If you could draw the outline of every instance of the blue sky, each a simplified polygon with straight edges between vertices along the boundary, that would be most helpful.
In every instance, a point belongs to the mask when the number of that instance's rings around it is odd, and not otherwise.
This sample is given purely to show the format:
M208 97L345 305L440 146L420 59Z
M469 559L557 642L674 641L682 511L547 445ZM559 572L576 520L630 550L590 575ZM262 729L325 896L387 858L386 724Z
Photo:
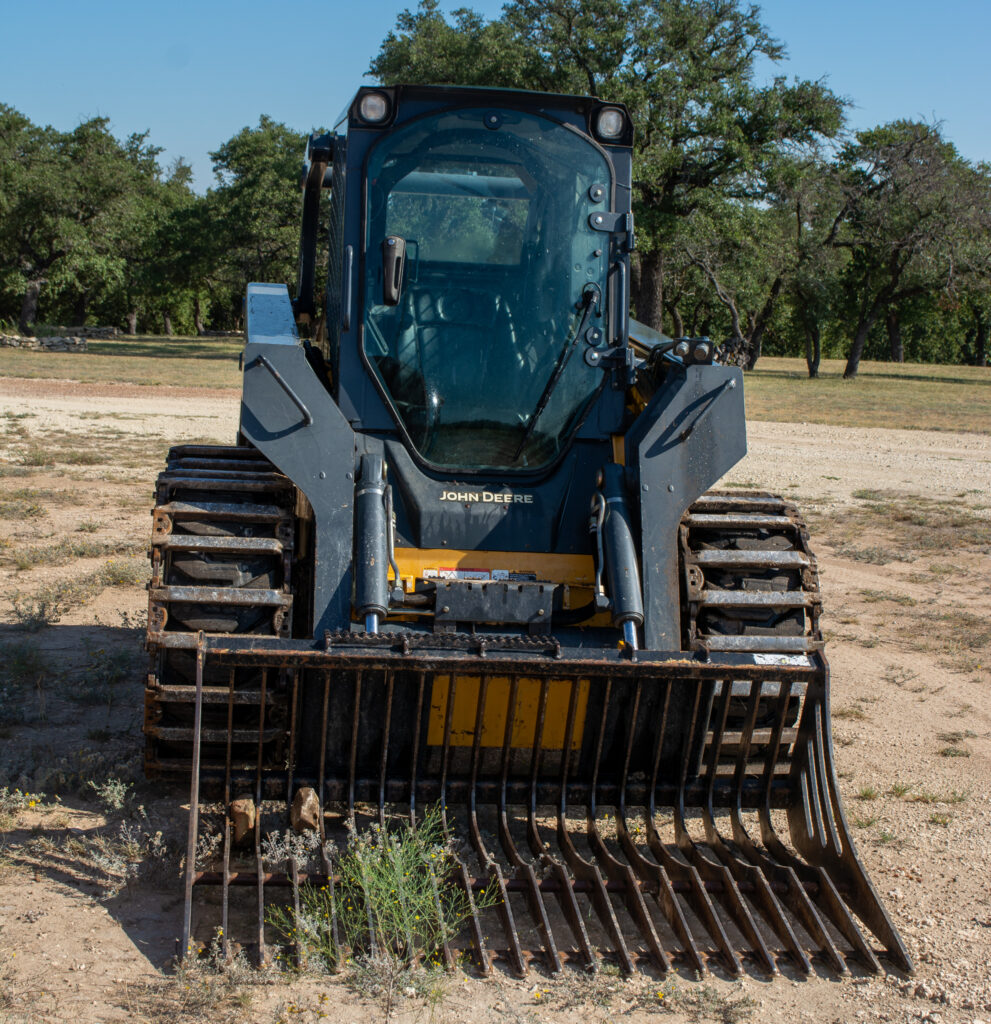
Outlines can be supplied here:
M118 136L147 129L167 160L182 155L192 164L200 190L212 182L209 152L264 112L302 131L331 122L358 85L381 40L406 4L400 0L301 0L277 5L259 0L150 3L145 0L44 0L38 5L0 0L0 20L6 45L0 63L0 99L38 122L66 130L89 116L108 115ZM966 158L991 161L991 0L766 0L761 5L766 25L787 47L790 59L765 73L827 79L831 88L854 103L849 116L854 127L866 127L899 117L937 118ZM503 0L467 2L490 17L497 16ZM447 11L463 4L441 0Z

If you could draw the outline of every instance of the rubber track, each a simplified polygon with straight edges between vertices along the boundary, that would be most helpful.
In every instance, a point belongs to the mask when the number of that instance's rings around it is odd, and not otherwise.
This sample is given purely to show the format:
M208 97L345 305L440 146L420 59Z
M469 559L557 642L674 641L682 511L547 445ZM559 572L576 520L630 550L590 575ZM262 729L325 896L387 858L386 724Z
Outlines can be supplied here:
M164 774L186 777L192 748L195 660L191 653L170 646L191 632L290 635L292 600L288 584L292 574L294 489L292 483L253 449L246 447L182 445L170 449L166 467L157 480L151 546L152 578L149 587L149 649L152 661L145 702L146 772L151 777ZM203 756L205 765L224 764L228 727L236 737L256 737L261 701L258 673L239 668L208 679L207 710L203 726ZM275 726L264 731L277 757L282 732ZM228 690L236 688L234 722L228 722ZM270 685L265 710L272 717L277 691ZM241 761L252 764L257 751L246 746Z

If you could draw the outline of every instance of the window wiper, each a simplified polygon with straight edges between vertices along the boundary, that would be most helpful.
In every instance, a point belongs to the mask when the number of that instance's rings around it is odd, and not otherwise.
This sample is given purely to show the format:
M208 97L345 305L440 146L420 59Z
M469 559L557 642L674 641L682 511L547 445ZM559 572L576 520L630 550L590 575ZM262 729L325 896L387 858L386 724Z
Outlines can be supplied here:
M523 435L512 461L518 460L532 436L537 421L547 406L548 402L562 375L578 341L584 335L592 316L598 309L600 298L599 288L593 284L588 284L583 292L581 301L583 310L581 318L575 333L568 339L558 356L553 369L533 412L528 421Z

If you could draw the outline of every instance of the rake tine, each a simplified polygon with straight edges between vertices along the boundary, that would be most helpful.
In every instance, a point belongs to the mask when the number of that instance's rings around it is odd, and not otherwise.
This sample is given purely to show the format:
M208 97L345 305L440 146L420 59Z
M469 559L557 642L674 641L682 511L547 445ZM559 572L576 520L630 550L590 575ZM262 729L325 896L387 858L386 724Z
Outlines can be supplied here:
M469 906L469 915L471 926L472 943L476 953L476 964L483 975L488 975L490 971L490 959L474 899L473 891L470 877L463 862L458 858L458 883L465 893Z
M441 825L444 836L448 838L447 809L446 791L450 752L451 729L457 684L457 676L453 671L450 676L446 703L441 764L440 797ZM435 912L441 928L441 950L446 969L453 970L456 961L450 945L448 931L444 918L437 878L432 869L427 865L431 886Z
M639 713L642 684L639 679L636 686L620 786L619 804L616 822L618 839L624 852L630 863L639 875L657 886L654 898L672 929L685 948L685 952L697 972L704 973L705 965L692 937L683 913L674 893L668 874L660 864L648 860L632 841L626 817L626 789L628 778L629 766ZM668 970L671 964L667 963L663 969ZM658 745L662 741L659 736Z
M560 969L560 960L533 866L521 856L517 849L508 826L506 792L513 725L515 717L519 677L512 675L503 749L499 823L501 844L518 872L523 871L533 901L531 906L538 909L540 926L545 942L546 951L555 971ZM578 905L571 880L562 864L545 852L541 859L545 869L550 871L555 881L558 901L589 971L597 971L598 965ZM571 738L570 732L562 750L563 775L560 791L561 806L566 809L566 777Z
M300 933L301 927L298 866L295 856L289 856L287 863L291 878L294 924L294 936L293 943L296 966L300 968L304 967Z
M778 971L774 959L763 940L730 872L725 866L710 859L691 838L686 828L684 799L688 765L687 749L683 761L677 803L674 810L674 824L677 844L682 853L690 860L704 880L722 885L723 904L762 965L769 974L776 975ZM699 708L702 690L700 686L696 693L688 737L693 736L699 720ZM730 687L727 680L724 691ZM707 722L701 727L706 728Z
M705 973L706 965L692 935L671 883L672 877L687 886L686 898L718 947L728 970L734 977L742 974L742 966L726 935L703 884L694 867L674 857L660 838L655 825L657 782L670 705L671 683L665 680L650 783L645 819L645 825L648 847L658 863L661 874L657 897L684 946L686 954L698 973ZM642 857L647 870L653 867L650 861Z
M657 967L664 974L670 970L671 964L662 947L631 866L622 863L610 853L597 828L596 797L609 702L611 697L611 679L607 684L596 748L589 802L587 806L587 832L590 845L597 859L602 865L609 880L624 885L624 900L631 916L635 921ZM638 707L641 685L638 680L633 711L631 715L631 728L626 754L628 761ZM625 772L621 785L620 805L624 805ZM621 827L617 813L617 831Z
M537 787L542 751L542 746L549 686L549 680L545 677L541 679L538 709L531 755L531 765L527 825L528 844L535 857L544 857L547 851L546 845L540 837L537 822Z
M231 843L231 780L233 721L235 668L231 667L229 674L228 699L228 722L226 742L224 796L225 815L223 857L222 914L221 933L223 957L226 963L230 959L229 930L230 851Z
M750 704L738 752L735 773L735 801L731 818L734 840L749 860L760 867L767 879L785 887L789 908L818 947L820 952L839 973L849 973L846 961L830 937L793 868L788 864L776 862L757 848L743 824L742 815L742 792L747 760L751 749L760 700L760 683L752 688ZM777 704L775 721L780 723L778 733L784 726L784 721L790 699L790 685L782 683ZM769 746L765 761L764 774L772 773L777 751Z
M492 859L484 845L478 825L476 803L477 794L476 790L480 759L482 731L484 723L484 715L489 682L489 675L481 675L473 736L470 773L471 777L468 800L469 834L483 870L489 870L492 874L489 884L495 884ZM479 955L478 967L485 976L490 972L491 964L474 901L470 882L463 863L459 860L462 876L462 884L468 896L475 944Z
M831 739L823 725L823 718L828 712L827 669L823 665L823 670L809 690L815 690L815 745L823 785L830 828L837 839L835 860L838 871L851 888L858 914L884 946L889 959L904 972L913 973L914 967L906 948L878 896L857 855L838 796L838 787L833 764Z
M421 671L418 675L418 694L416 704L416 711L411 758L410 775L409 812L411 827L415 829L416 793L418 766L419 750L422 722L422 716L425 682L425 673Z
M257 930L259 965L264 966L267 959L264 926L264 869L261 851L262 783L262 769L267 681L268 669L263 667L261 676L258 745L256 772L255 801L256 807L254 837L257 883Z
M746 881L753 886L752 899L765 919L781 940L800 971L807 975L812 973L812 967L766 878L759 868L747 861L739 850L721 836L716 829L713 802L713 792L732 691L732 685L726 680L720 704L718 728L714 731L711 747L703 822L708 843L731 872L737 881ZM747 722L752 726L758 712L761 683L752 681ZM738 794L742 779L741 759L738 751L737 764Z
M447 803L446 794L451 742L451 732L457 685L457 675L452 672L449 678L449 684L446 703L441 761L440 796L441 822L445 837L448 831L447 818Z
M507 805L507 789L512 737L515 719L518 690L518 676L512 675L507 700L506 722L501 757L501 779L498 823L501 846L514 867L515 877L524 879L528 908L538 925L543 941L549 969L556 974L560 969L560 961L539 887L531 864L520 855L509 829ZM503 900L502 907L503 922L509 944L510 956L517 969L524 977L527 971L526 961L521 949L502 871L493 859L493 866ZM476 725L476 741L479 738Z
M873 973L881 973L882 968L875 954L861 932L825 870L820 866L813 866L801 860L784 845L778 836L771 820L771 793L775 765L778 758L785 724L788 693L782 688L776 713L775 724L765 764L762 799L757 811L763 844L776 861L787 865L803 878L817 886L816 902L856 953L864 966ZM805 722L809 703L813 696L810 685L806 694L806 707L803 711L803 723ZM809 815L807 804L798 810L807 822ZM799 741L795 742L795 750L799 750Z
M296 743L298 727L298 717L301 710L298 699L299 677L299 669L292 671L292 684L291 703L289 720L290 724L290 735L289 752L287 762L287 787L286 803L287 809L291 806L293 795L293 782L296 758Z
M385 794L391 720L394 686L394 676L392 672L387 670L386 675L386 704L383 729L383 738L380 765L378 808L380 826L384 831L386 827L385 806Z
M363 673L361 669L357 669L355 673L354 690L354 702L348 781L348 804L349 820L354 821L356 768L362 684L362 677Z
M190 791L190 808L187 839L182 947L182 955L184 959L189 956L191 949L192 897L196 864L196 851L198 843L199 813L199 789L203 687L203 677L205 654L205 641L203 632L198 633L196 652L196 696L194 718L193 752Z
M648 846L663 868L676 878L688 885L688 900L718 948L728 971L733 977L740 977L744 971L741 960L731 944L698 872L694 865L679 860L670 853L657 832L655 823L657 779L669 712L672 686L666 683L652 773L646 820ZM690 729L684 741L685 748L682 762L679 792L683 792L687 770L688 746L691 734ZM701 957L686 925L687 942L686 947L692 960L701 962Z
M635 968L621 931L601 873L597 865L582 858L574 846L567 829L566 820L568 757L562 757L562 779L557 826L558 841L567 862L576 877L590 885L590 897L594 908L605 930L614 944L621 970L626 974L632 974ZM570 751L574 733L578 686L577 680L572 678L565 734L564 751ZM606 701L607 705L611 680L607 680ZM594 793L590 799L594 803Z
M321 843L320 853L323 872L326 877L329 894L331 927L331 937L333 949L332 960L332 969L337 970L339 966L339 953L341 946L337 913L334 871L326 850L325 799L326 744L329 707L330 681L330 673L326 671L322 673L324 682L321 721L321 735L318 774L318 796L320 809L319 820L319 832Z

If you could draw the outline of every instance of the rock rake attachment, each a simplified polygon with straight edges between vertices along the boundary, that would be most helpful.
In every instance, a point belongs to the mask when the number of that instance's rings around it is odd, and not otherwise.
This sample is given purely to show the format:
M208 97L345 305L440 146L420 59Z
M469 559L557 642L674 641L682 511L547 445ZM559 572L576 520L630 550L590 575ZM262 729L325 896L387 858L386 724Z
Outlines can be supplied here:
M299 908L302 885L327 886L331 894L331 935L337 956L346 957L333 900L337 866L327 840L346 842L347 821L385 823L392 814L415 818L436 803L460 855L454 881L466 891L472 909L463 929L436 952L450 965L461 949L484 974L497 958L522 975L534 959L553 973L570 961L592 971L604 957L628 974L644 961L663 973L677 964L703 973L716 962L730 975L741 975L748 957L759 970L775 975L783 961L807 975L815 958L842 973L851 957L869 972L881 972L880 955L907 973L913 966L854 849L839 800L829 728L828 669L821 652L756 655L731 651L667 656L643 652L564 652L553 638L455 634L328 634L322 646L274 637L224 637L179 633L160 640L195 657L195 701L190 729L192 786L185 882L184 951L220 927L225 954L236 941L263 960L275 937L267 919L270 903ZM316 859L267 860L265 834L287 829L287 810L306 788L315 794ZM472 895L495 884L497 905L479 912ZM273 748L270 723L278 719L285 743ZM227 729L206 730L208 715ZM220 898L197 899L209 886Z

